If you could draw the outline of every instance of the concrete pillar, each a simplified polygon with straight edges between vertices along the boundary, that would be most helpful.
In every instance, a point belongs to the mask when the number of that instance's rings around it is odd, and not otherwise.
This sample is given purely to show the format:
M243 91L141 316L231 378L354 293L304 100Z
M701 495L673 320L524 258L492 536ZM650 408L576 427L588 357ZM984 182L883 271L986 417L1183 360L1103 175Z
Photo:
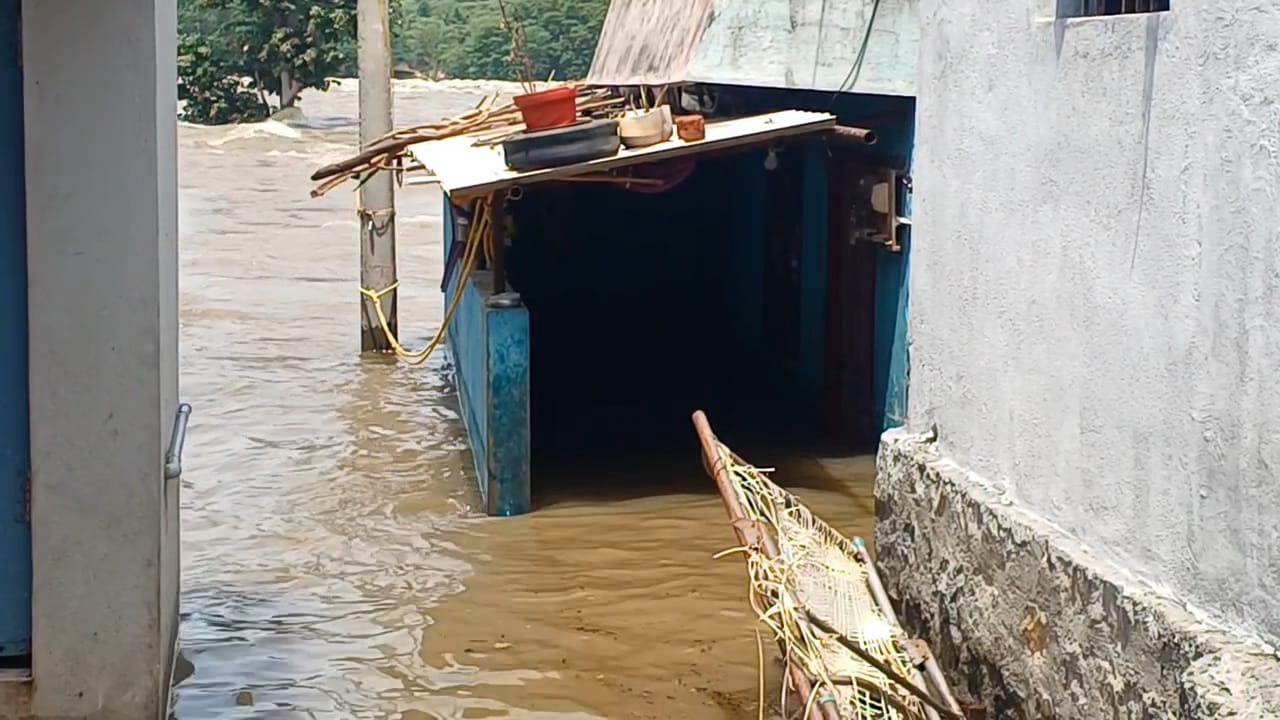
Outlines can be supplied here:
M393 130L391 44L388 0L358 0L359 127L360 145L366 147ZM358 215L360 236L361 286L375 292L384 292L397 281L394 176L389 172L379 172L361 184L359 189L360 207ZM392 353L392 346L381 326L374 301L361 295L361 352L366 353ZM393 336L398 333L398 291L392 288L381 301L388 327Z
M33 576L33 712L36 717L160 718L165 716L177 621L179 480L164 478L164 455L177 405L176 16L175 0L24 0L23 10L30 355Z

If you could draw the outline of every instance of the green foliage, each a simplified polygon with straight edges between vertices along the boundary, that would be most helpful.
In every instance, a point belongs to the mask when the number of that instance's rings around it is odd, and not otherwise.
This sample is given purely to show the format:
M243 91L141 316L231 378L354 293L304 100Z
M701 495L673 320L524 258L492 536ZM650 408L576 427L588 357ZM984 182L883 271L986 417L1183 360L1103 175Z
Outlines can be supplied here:
M178 50L178 98L183 104L182 117L187 120L208 124L219 124L258 120L270 115L271 109L261 96L241 81L239 68L236 63L229 62L199 35L180 36Z
M294 106L301 91L308 88L328 89L330 79L352 69L355 46L355 0L179 0L179 99L185 101L183 117L194 122L219 123L260 119L281 108Z
M179 0L179 97L184 103L183 119L207 124L257 120L297 102L298 93L307 88L327 89L330 78L356 75L356 0ZM433 77L517 79L517 69L511 65L511 39L501 24L497 0L391 0L394 61ZM525 29L527 50L537 78L582 79L587 73L609 0L508 0L508 9Z
M511 44L509 35L502 29L497 0L401 0L401 7L393 29L395 59L432 76L516 80L518 71L510 63ZM525 29L527 50L538 78L546 78L554 70L558 79L581 79L587 74L609 0L509 0L508 5L514 17Z

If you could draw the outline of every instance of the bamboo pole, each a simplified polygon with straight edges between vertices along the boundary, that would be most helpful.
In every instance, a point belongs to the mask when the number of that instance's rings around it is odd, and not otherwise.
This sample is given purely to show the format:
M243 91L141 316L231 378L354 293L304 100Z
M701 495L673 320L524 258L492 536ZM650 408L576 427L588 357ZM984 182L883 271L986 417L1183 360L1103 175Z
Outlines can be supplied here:
M403 155L409 146L423 142L446 139L467 134L493 132L494 137L502 137L523 128L518 110L513 103L508 102L496 107L490 105L479 107L448 120L424 124L384 133L371 142L363 144L363 149L352 157L321 167L310 176L312 181L319 182L341 177L345 179L358 176ZM617 107L624 102L624 98L610 97L606 91L580 89L578 93L578 110L587 113ZM311 192L313 196L322 195L334 186L326 182Z

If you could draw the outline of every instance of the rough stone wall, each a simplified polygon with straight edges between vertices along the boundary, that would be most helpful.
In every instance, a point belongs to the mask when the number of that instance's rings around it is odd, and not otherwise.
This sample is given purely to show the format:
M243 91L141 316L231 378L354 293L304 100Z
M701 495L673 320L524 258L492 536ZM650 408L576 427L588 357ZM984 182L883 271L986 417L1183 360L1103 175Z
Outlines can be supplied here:
M1280 641L1280 382L1280 157L1280 4L1273 0L1173 0L1171 12L1054 21L1052 0L920 0L921 39L910 298L910 424L919 430L938 423L947 455L1009 490L1015 498L1108 558L1227 620Z
M1280 718L1280 660L1270 646L1234 635L1197 617L1188 609L1085 548L1077 540L940 454L935 439L893 430L883 440L878 458L876 547L886 586L909 630L927 638L958 693L986 704L993 718L1087 720L1106 718Z

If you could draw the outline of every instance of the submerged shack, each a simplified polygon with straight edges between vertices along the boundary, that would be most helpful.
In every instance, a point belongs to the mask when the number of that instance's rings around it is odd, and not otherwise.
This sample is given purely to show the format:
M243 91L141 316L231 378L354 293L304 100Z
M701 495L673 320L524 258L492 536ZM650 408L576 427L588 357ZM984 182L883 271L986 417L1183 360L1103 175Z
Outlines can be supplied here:
M608 115L622 103L666 104L674 120L701 115L706 134L688 141L672 133L660 142L581 162L514 171L501 146L510 128L484 120L504 113L485 106L401 146L413 165L431 171L443 192L447 340L487 513L501 516L527 512L541 460L566 452L585 458L688 442L687 419L694 409L704 408L738 439L793 437L870 451L885 428L900 425L906 406L907 367L905 334L916 54L915 0L728 2L721 0L613 0L590 72L577 98L583 115Z
M686 437L689 412L704 407L739 436L803 434L872 449L883 429L901 423L906 399L905 315L915 68L914 9L906 0L846 3L685 3L614 0L608 13L587 85L624 92L665 87L675 115L699 113L708 121L705 140L686 143L679 138L578 165L524 172L507 169L497 147L465 136L412 146L412 155L437 177L444 192L448 298L465 281L449 334L461 402L488 513L506 516L529 511L538 453L611 453ZM487 262L463 280L457 259L480 197L491 197L500 238Z

